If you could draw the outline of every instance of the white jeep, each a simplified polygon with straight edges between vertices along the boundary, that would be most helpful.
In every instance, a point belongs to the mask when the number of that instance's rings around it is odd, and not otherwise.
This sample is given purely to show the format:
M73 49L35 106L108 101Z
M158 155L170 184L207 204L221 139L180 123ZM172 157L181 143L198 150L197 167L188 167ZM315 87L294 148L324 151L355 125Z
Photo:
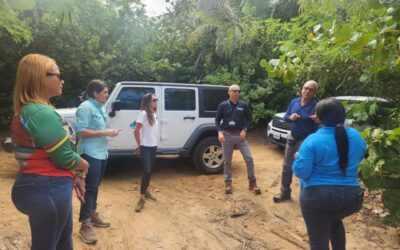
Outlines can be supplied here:
M140 110L142 97L147 93L154 93L159 99L157 114L159 122L159 129L158 154L178 154L185 157L192 157L196 169L203 173L214 173L221 172L223 165L223 154L221 146L217 138L217 130L215 124L216 111L220 102L228 98L228 86L192 84L141 82L118 82L114 88L105 105L105 109L108 116L110 127L116 129L121 129L120 135L114 138L109 138L109 156L133 155L136 144L133 133L133 124ZM74 127L76 122L75 113L76 107L67 109L56 109L59 114Z

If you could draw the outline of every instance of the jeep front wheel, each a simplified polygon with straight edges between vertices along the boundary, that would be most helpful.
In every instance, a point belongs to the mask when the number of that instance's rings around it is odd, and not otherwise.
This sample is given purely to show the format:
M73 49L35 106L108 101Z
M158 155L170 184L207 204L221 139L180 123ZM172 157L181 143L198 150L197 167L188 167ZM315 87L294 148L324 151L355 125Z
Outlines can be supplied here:
M194 156L193 158L194 164L197 170L202 173L211 174L218 173L222 171L224 158L223 157L223 153L221 145L216 137L209 137L200 141L197 146L194 152Z

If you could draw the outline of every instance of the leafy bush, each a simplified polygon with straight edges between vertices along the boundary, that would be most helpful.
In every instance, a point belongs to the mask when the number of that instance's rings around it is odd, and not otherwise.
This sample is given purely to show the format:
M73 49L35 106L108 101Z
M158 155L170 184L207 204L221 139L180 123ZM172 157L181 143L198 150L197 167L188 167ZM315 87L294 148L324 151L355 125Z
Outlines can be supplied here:
M359 175L363 181L367 188L383 190L382 196L385 207L389 210L389 214L384 219L385 223L392 226L400 226L400 156L400 127L394 129L385 131L379 128L375 129L370 128L364 131L362 134L367 143L367 158L363 159L359 167Z

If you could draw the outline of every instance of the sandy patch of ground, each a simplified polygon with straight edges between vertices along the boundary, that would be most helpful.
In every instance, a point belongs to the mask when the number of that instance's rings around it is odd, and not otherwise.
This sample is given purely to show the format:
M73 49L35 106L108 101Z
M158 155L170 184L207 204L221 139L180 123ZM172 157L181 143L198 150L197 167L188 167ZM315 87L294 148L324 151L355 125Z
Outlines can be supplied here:
M262 190L262 195L256 196L248 191L245 164L237 150L234 154L233 163L233 194L228 196L223 193L223 175L199 175L188 161L173 157L161 157L156 160L156 168L153 175L150 189L157 198L156 202L146 202L143 212L135 213L134 208L138 198L141 172L139 159L127 158L110 161L110 170L101 185L97 210L113 224L107 229L95 229L98 239L97 245L86 245L76 236L80 226L78 222L79 203L74 196L74 241L75 249L211 249L308 249L308 238L304 222L301 215L298 199L298 180L294 177L293 190L293 200L282 204L273 204L272 197L279 189L279 185L283 152L273 145L265 144L261 136L254 136L250 138L250 144L255 162L258 183ZM17 168L13 155L0 151L0 232L0 249L30 249L30 231L27 217L17 211L10 199L11 188ZM365 210L346 219L345 223L347 240L347 249L400 249L400 237L395 229L382 225L378 219Z

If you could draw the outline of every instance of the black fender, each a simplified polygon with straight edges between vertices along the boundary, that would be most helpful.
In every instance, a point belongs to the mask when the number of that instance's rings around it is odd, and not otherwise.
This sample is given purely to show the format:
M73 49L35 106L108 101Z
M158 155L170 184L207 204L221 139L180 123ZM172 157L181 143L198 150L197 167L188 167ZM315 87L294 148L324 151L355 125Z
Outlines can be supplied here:
M194 130L192 134L185 143L183 147L185 154L184 156L187 156L193 153L193 151L198 141L204 138L209 137L218 137L218 130L214 123L206 123L208 124L203 124L199 126Z

